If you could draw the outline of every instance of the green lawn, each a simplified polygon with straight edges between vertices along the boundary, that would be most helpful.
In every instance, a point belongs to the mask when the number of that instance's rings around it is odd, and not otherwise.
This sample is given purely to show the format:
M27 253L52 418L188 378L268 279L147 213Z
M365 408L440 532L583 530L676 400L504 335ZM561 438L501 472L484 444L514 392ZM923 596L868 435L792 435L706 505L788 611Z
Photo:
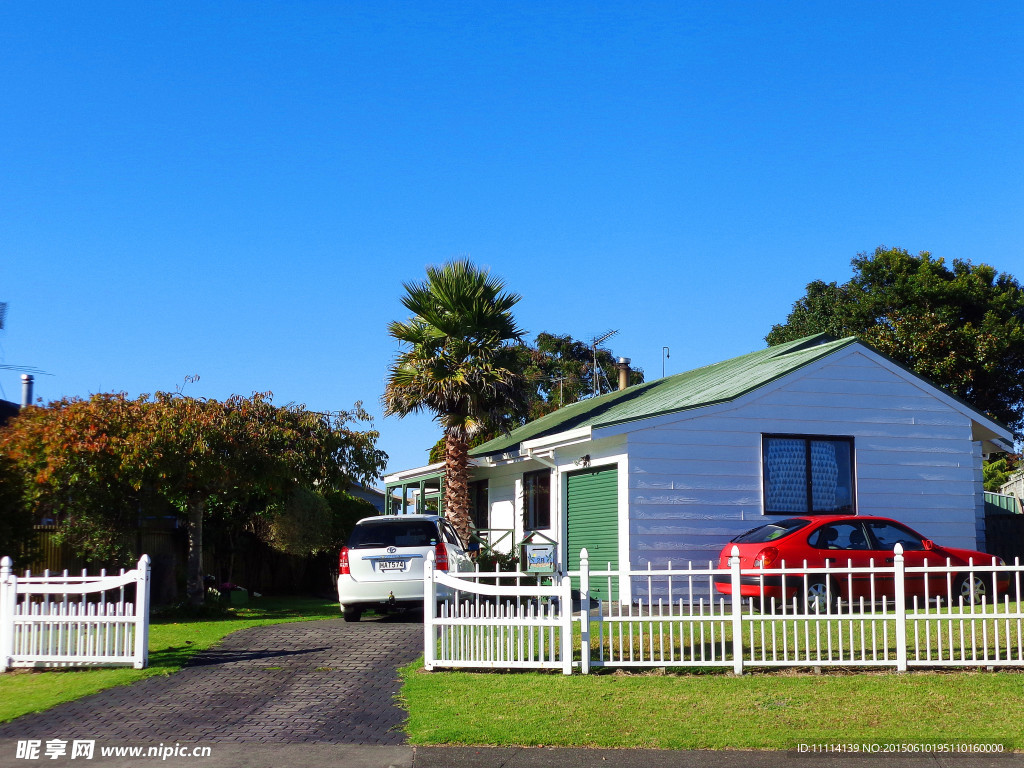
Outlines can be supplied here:
M8 721L27 713L41 711L63 702L72 700L114 686L128 684L150 676L176 672L194 654L215 644L228 634L237 630L260 625L339 617L337 601L303 598L263 598L255 599L247 606L234 609L231 617L202 620L182 620L154 619L150 628L149 649L149 667L145 669L119 668L74 670L16 671L0 675L0 722Z
M727 674L599 674L566 676L543 673L504 673L424 672L419 661L403 669L402 699L410 714L407 728L413 744L503 745L688 749L794 749L798 743L869 742L873 743L1000 742L1007 750L1024 747L1017 743L1024 720L1024 672L885 673L753 673L738 677Z

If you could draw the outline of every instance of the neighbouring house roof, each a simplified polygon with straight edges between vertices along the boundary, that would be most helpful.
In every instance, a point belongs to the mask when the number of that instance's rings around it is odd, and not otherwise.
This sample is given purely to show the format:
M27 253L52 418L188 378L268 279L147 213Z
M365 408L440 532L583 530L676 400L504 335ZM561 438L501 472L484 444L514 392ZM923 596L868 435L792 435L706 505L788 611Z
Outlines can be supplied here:
M379 511L383 512L385 505L385 492L378 489L372 486L366 486L353 480L348 489L348 494L367 501L374 505Z
M5 424L10 419L17 415L20 409L19 404L0 399L0 425Z
M518 451L520 443L565 432L572 429L604 427L729 402L854 344L862 344L855 336L835 340L826 334L817 334L693 370L634 386L598 397L574 403L472 449L469 454L475 458ZM984 421L992 424L991 419L971 407L965 406Z

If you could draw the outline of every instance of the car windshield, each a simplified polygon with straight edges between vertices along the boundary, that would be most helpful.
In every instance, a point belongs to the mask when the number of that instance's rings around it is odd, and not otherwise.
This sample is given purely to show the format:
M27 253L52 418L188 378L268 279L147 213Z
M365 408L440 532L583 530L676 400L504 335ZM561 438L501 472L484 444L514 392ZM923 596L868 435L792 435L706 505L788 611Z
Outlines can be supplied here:
M357 525L350 536L348 547L353 549L364 548L405 547L423 547L435 545L438 540L437 525L426 520L371 522Z
M792 518L770 523L751 530L733 539L734 543L761 543L775 541L789 535L798 530L808 525L810 521L804 519Z

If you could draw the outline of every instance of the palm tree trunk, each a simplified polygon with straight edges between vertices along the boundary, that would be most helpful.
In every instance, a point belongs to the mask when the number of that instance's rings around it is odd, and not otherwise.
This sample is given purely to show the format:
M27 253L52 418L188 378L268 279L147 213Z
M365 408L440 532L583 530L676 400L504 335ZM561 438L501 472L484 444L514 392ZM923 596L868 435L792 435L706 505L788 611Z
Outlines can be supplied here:
M444 502L445 516L452 523L463 542L468 544L470 535L468 472L468 440L449 431L445 435L445 483Z

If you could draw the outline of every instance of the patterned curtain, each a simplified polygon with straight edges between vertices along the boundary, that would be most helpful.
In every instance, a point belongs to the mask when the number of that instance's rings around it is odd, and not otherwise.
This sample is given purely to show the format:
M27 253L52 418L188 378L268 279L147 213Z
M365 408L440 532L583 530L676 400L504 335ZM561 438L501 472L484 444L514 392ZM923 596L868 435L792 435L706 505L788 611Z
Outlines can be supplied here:
M812 502L809 508L807 496L807 440L800 438L768 438L764 460L767 512L805 514L810 510L814 512L829 512L839 509L837 494L839 480L839 470L835 442L823 440L810 440Z
M807 512L806 461L805 441L801 439L770 438L767 442L766 454L764 459L766 478L766 507L768 511L800 514Z
M811 448L812 499L813 503L812 510L816 512L829 512L837 509L837 489L839 473L835 446L832 442L818 441L812 441Z

